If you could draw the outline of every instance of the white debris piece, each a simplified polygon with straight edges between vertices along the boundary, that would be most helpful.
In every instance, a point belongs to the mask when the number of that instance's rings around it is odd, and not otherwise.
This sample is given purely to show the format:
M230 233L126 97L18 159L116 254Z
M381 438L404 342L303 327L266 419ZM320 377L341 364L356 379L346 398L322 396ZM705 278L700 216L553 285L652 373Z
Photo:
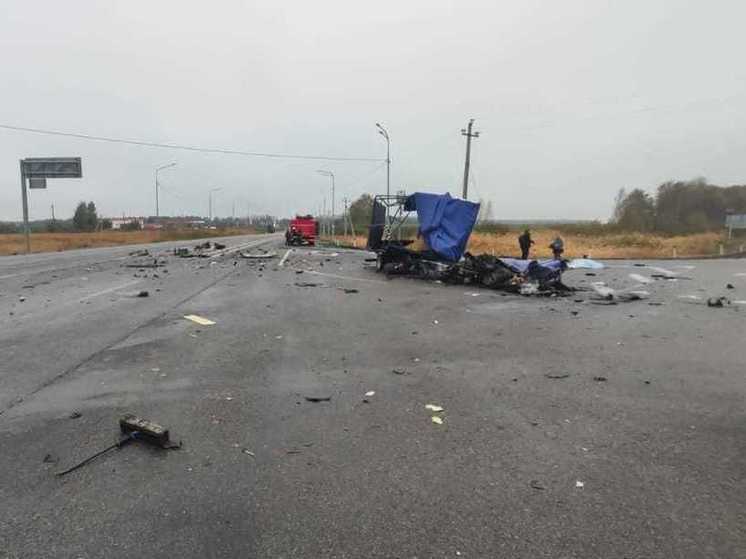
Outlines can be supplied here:
M629 276L632 280L636 281L643 284L647 284L652 282L652 279L642 275L634 273L630 273Z

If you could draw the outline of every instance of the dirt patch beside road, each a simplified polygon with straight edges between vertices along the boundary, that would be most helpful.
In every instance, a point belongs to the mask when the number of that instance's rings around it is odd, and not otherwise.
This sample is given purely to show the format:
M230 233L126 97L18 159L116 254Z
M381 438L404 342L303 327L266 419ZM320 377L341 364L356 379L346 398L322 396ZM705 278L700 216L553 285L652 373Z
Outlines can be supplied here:
M31 244L32 252L51 252L75 249L140 244L169 241L186 240L201 238L243 235L255 233L252 229L231 228L214 230L202 229L156 230L134 231L116 231L112 230L88 233L31 233ZM25 250L25 237L21 234L1 234L0 239L0 255L22 254Z

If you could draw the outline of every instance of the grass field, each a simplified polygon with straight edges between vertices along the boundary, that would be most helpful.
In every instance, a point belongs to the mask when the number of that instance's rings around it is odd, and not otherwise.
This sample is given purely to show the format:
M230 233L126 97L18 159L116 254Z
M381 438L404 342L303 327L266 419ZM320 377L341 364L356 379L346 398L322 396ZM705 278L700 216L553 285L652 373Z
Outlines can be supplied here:
M139 231L116 231L110 230L91 233L31 233L31 246L32 252L51 252L82 248L115 246L190 239L239 235L254 233L254 230L243 228L209 230L205 229L166 230L156 231L147 230ZM20 234L1 234L0 239L0 255L21 254L25 253L25 237Z
M719 254L719 243L724 243L727 252L737 252L740 247L738 242L726 243L719 233L703 233L684 236L666 237L650 234L629 233L625 234L619 233L599 235L564 234L552 229L537 229L532 230L532 237L535 242L530 253L530 258L543 258L551 256L550 243L558 234L565 241L565 256L569 258L587 256L594 258L659 258L709 256ZM520 231L512 231L508 233L473 233L470 238L467 250L475 254L488 253L500 256L520 256L520 251L517 240ZM365 248L366 238L361 236L354 237L337 237L341 244ZM424 243L420 239L412 246L416 249L424 248ZM740 244L746 244L742 239Z

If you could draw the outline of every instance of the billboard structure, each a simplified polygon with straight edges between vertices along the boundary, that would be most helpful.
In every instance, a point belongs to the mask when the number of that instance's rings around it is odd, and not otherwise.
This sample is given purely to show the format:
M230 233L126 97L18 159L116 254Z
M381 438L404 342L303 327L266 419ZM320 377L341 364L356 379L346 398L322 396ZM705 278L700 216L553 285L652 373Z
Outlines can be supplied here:
M725 225L728 230L728 238L731 239L733 229L746 229L746 214L730 214L726 216L726 220Z
M80 157L54 157L52 158L28 158L20 160L20 168L22 188L22 197L24 230L26 245L26 254L30 254L30 237L28 217L28 202L27 179L29 183L28 188L46 189L46 178L82 178L82 162Z

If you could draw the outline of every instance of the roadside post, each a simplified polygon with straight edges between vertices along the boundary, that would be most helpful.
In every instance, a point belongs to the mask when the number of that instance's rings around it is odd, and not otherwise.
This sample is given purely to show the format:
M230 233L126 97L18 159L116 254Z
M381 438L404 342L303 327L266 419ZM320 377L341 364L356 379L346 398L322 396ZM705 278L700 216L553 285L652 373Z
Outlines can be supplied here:
M30 243L30 233L28 211L28 201L27 180L28 178L28 188L35 189L47 189L46 178L82 178L82 163L80 157L56 157L54 158L28 158L20 160L20 166L22 201L24 231L27 256L31 252Z

